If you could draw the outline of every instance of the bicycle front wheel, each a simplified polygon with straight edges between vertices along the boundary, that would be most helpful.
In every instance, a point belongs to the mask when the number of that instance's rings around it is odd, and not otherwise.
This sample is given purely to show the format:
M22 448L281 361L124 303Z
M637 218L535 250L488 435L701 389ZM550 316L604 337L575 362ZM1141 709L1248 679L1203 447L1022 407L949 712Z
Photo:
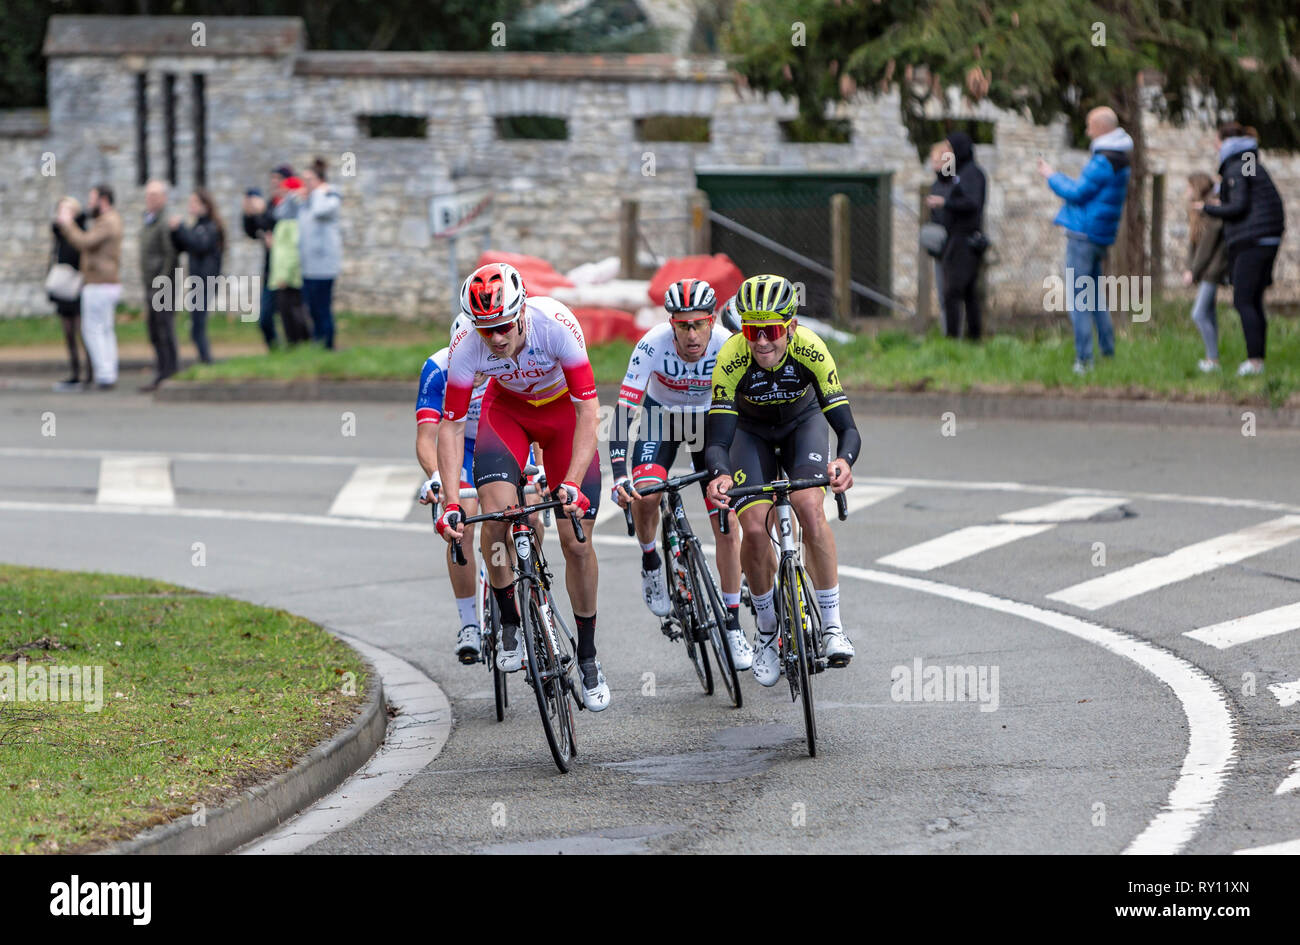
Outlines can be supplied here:
M536 590L530 588L520 630L524 635L529 677L536 695L545 735L555 762L561 772L568 772L574 755L574 732L567 680L567 668L561 661L555 632L548 619Z
M798 693L802 703L809 756L815 757L817 736L814 701L811 689L812 662L816 654L809 649L810 636L809 629L810 623L809 607L816 604L805 596L806 579L801 574L802 569L793 558L788 558L781 564L779 585L782 602L782 622L781 633L783 644L790 648L782 654L787 672L797 684Z
M682 629L682 636L688 657L706 694L712 695L714 691L712 671L707 654L704 634L697 618L696 599L700 596L692 572L688 565L684 581L680 581L674 571L676 566L667 537L670 526L667 514L663 514L661 530L664 567L674 614Z

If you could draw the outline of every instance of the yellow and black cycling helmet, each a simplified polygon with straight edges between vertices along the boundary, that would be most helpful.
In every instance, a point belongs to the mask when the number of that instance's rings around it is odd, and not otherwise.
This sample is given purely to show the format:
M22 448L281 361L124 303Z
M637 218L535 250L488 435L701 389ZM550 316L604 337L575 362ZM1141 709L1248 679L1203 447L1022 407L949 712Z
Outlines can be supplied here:
M743 322L787 321L796 314L796 291L794 285L784 277L771 274L752 276L743 282L735 298L736 308Z

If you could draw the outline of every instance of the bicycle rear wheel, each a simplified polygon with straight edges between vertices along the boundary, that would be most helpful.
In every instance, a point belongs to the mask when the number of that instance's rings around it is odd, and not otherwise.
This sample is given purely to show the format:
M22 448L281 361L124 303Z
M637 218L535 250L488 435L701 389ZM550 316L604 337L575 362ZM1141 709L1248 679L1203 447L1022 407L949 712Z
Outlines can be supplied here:
M525 644L529 676L536 695L545 735L555 762L561 772L568 772L574 755L574 735L566 667L562 665L555 641L557 635L548 624L536 590L531 588L527 596L528 604L522 617L521 630Z
M482 626L484 631L485 657L492 675L496 718L498 722L503 721L505 709L508 705L507 680L509 676L498 668L496 660L499 648L500 632L499 610L489 584L485 581L483 585L485 590L482 602Z
M729 644L726 637L727 617L720 591L710 571L697 542L691 540L683 553L688 555L688 561L696 591L696 618L700 626L707 628L708 637L719 675L735 707L740 708L743 699Z
M815 650L810 651L808 625L811 618L808 612L810 604L815 607L815 601L809 601L804 593L806 579L793 558L787 558L780 567L780 592L782 599L782 637L790 646L786 659L787 673L797 680L798 694L802 703L809 756L815 757L817 737L814 700L811 688L811 660L815 658Z

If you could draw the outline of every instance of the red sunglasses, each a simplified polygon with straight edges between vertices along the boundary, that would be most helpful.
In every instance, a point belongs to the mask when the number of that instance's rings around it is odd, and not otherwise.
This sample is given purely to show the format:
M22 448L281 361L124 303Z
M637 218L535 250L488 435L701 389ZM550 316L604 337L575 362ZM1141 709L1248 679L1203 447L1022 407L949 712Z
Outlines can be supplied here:
M742 324L742 333L747 341L755 342L761 339L767 339L773 342L785 336L789 322L777 322L779 323Z
M479 334L484 338L489 340L497 334L506 335L518 324L518 320L514 320L506 323L487 327L476 327Z

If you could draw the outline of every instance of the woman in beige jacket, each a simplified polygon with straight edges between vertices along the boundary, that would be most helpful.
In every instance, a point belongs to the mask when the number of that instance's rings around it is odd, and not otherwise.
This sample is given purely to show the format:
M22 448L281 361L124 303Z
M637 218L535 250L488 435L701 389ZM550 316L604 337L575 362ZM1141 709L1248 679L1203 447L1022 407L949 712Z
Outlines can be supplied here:
M118 357L114 323L114 311L121 292L119 273L123 227L122 221L113 204L113 193L110 187L100 185L91 189L87 208L89 227L84 232L76 226L69 208L61 207L56 223L65 239L81 253L80 268L84 282L82 293L82 335L92 366L96 387L107 390L115 385L118 373Z

